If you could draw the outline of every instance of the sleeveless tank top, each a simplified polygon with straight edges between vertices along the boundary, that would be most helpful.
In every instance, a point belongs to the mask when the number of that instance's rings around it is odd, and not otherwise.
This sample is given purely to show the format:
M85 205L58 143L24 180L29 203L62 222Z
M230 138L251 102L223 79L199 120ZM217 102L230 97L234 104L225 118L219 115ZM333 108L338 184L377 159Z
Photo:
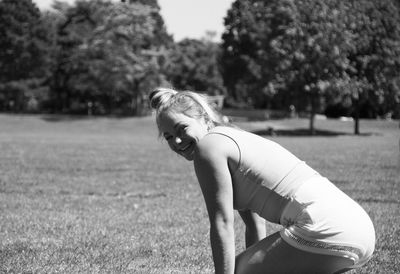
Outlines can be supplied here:
M315 176L320 176L317 172L290 152L277 143L246 131L234 128L219 126L211 130L208 134L218 134L226 137L232 140L237 146L239 153L239 160L236 169L231 173L233 186L233 196L234 203L233 207L238 210L250 210L255 212L270 222L279 223L282 212L287 204L291 201L297 189L307 180Z

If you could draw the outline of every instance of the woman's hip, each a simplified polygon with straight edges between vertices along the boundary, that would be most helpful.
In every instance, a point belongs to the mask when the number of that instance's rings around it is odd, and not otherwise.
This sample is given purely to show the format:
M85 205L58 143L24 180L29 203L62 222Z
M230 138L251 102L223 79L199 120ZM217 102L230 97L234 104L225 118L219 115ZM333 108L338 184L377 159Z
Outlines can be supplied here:
M355 262L355 266L362 264L369 259L373 252L375 244L375 233L373 225L368 215L361 207L361 206L340 190L325 178L321 177L319 178L314 178L304 183L298 190L293 197L293 201L286 206L281 218L281 223L286 227L281 231L281 235L285 241L294 246L303 250L317 253L337 255L351 258Z

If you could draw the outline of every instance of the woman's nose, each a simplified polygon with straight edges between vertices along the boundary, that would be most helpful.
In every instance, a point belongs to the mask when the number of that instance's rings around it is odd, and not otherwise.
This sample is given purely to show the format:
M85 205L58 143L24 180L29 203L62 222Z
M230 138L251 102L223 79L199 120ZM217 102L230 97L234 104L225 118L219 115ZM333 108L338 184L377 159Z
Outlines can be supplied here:
M180 144L182 141L180 137L175 137L175 142L176 144Z

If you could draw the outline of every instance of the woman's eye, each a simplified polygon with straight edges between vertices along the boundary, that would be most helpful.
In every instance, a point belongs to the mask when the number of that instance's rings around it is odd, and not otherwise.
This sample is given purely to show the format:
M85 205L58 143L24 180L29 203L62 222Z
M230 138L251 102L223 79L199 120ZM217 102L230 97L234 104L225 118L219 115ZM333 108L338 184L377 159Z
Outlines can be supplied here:
M181 128L180 126L179 133L181 136L183 132L184 134L185 130L186 132L187 126L182 126Z

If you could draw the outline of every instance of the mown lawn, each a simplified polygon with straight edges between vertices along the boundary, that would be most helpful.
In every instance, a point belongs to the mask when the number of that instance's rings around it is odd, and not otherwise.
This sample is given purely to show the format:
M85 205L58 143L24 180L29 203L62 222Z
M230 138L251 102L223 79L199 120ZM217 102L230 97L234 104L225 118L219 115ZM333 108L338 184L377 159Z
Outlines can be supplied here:
M20 116L0 115L0 273L212 273L213 269L208 237L208 221L204 202L190 163L172 154L164 143L157 139L157 132L151 117L118 119L114 118L76 118L57 116ZM375 256L366 266L353 273L398 273L400 269L400 188L399 123L395 121L361 121L361 136L352 135L353 123L319 119L316 123L319 135L311 137L304 135L303 129L308 127L308 120L296 119L261 122L239 122L239 126L263 135L268 127L273 127L277 135L268 137L282 144L323 174L362 205L370 215L376 227L377 241ZM236 235L238 252L244 246L243 227L238 218ZM280 228L275 225L268 225L270 233Z

